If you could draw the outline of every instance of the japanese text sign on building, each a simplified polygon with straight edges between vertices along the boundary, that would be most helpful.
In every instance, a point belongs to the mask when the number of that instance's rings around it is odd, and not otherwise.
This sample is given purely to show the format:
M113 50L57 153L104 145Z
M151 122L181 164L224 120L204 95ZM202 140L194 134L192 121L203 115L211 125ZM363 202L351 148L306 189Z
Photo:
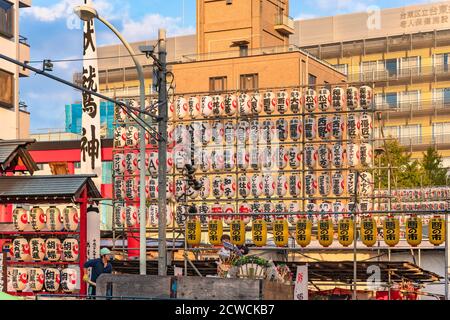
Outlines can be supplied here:
M297 272L295 280L294 295L294 300L308 300L308 268L305 264L305 266L298 266L297 268Z

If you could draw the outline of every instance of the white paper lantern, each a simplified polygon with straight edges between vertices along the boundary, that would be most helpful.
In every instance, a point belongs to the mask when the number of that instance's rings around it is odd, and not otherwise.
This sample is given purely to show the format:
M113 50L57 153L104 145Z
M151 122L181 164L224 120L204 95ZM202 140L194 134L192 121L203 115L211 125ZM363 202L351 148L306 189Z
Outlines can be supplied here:
M361 86L360 89L359 93L360 103L361 108L366 109L371 109L373 101L373 90L371 87L367 86Z
M13 224L16 230L20 231L24 231L27 226L28 226L29 220L29 216L27 211L21 207L16 207L18 208L14 209L12 219L13 217Z
M248 94L244 93L241 93L238 98L239 114L243 116L248 115L250 115L252 112L252 105L251 98Z
M183 118L187 117L189 111L188 106L188 100L183 97L178 97L178 99L176 101L175 108L177 117L180 119L185 119Z
M323 196L327 196L330 194L331 188L331 179L330 174L326 172L323 172L319 175L318 180L318 185L319 193Z
M292 197L296 197L300 196L301 192L301 188L302 184L301 176L297 174L295 174L289 176L289 192Z
M74 262L78 260L79 252L79 244L77 239L72 238L68 238L63 241L62 248L63 250L62 255L63 261Z
M197 96L193 96L189 98L188 103L188 112L191 118L193 119L198 118L201 114L200 101Z
M349 110L354 110L359 108L360 104L360 100L359 91L357 88L353 87L349 87L346 92L347 100L347 106Z
M251 219L251 216L247 215L247 214L251 213L251 208L249 204L245 202L239 205L239 210L238 210L241 215L239 217L246 225L250 223Z
M17 238L13 240L12 247L12 251L14 259L18 261L29 261L31 258L31 250L29 244L27 240L23 238Z
M46 228L46 215L43 210L42 208L36 206L31 209L31 210L29 214L29 218L30 224L35 231L40 231Z
M69 293L75 291L78 279L78 274L76 270L71 268L66 268L61 271L61 287L64 292Z
M62 244L60 240L56 238L50 238L45 241L46 255L47 259L50 261L55 262L53 261L58 261L61 259L62 251Z
M19 292L20 292L26 289L28 284L28 270L25 268L12 268L11 271L11 281L13 289Z
M277 109L280 114L282 114L286 113L289 109L290 102L289 95L286 91L279 91L277 95Z
M33 261L41 261L45 258L46 254L46 248L44 239L38 238L32 238L29 243L31 253L31 257Z
M203 148L196 151L196 155L195 158L199 168L204 172L208 172L210 170L211 166L210 154L209 153L207 149Z
M325 116L320 116L318 119L318 125L317 127L319 139L326 140L330 139L331 135L332 127L332 120L330 117L323 115Z
M276 182L276 192L278 197L284 197L287 193L289 186L288 188L288 183L287 178L285 175L281 174L279 175L278 176Z
M150 205L147 209L147 222L146 226L150 228L158 225L158 205Z
M250 159L250 155L248 151L245 147L241 146L239 146L237 151L236 158L237 165L240 170L245 170L249 167Z
M139 181L139 177L130 177L125 180L125 192L126 198L128 198L130 200L137 200L139 197L139 184L138 186Z
M217 145L221 145L223 143L224 135L224 127L221 121L214 121L211 127L212 133L212 142Z
M45 290L49 292L56 292L59 290L60 284L60 272L58 269L54 268L49 268L45 269Z
M264 120L262 123L261 128L261 132L260 143L265 144L271 144L274 138L275 130L275 123L271 120Z
M118 105L116 105L114 109L115 117L115 119L119 122L123 122L127 121L127 114L125 110L125 109Z
M332 212L333 208L331 203L327 202L323 202L319 204L319 210L321 217L329 217L331 212Z
M224 187L223 180L220 176L217 176L213 178L212 183L212 192L213 196L217 199L220 199L223 195L224 191Z
M354 195L355 194L356 182L356 173L354 172L349 172L347 175L347 190L350 195Z
M342 173L338 171L339 172L335 172L332 177L332 190L334 195L339 196L343 195L345 187L345 183L343 174Z
M124 179L119 177L115 177L114 182L114 196L116 200L123 200L125 197L125 184Z
M126 139L127 141L126 132L126 128L121 126L117 126L114 132L114 141L116 146L120 148L122 148L126 146Z
M369 139L372 133L373 125L372 118L369 114L365 113L363 113L360 118L360 130L362 138L367 139Z
M230 215L224 216L224 222L228 225L230 225L232 221L233 220L238 216L231 215L235 213L234 205L228 203L223 206L223 213L228 214Z
M175 164L175 167L178 172L182 172L184 169L186 164L189 163L188 150L185 148L181 146L174 149L173 153L174 152L173 156Z
M316 175L312 173L309 173L305 174L305 193L310 196L315 195L315 194L317 190L317 182Z
M331 95L330 90L326 89L327 88L323 88L319 90L318 101L318 106L321 111L328 111L331 105L332 99Z
M318 155L318 161L321 168L325 169L329 168L331 163L332 157L331 151L326 144L323 144L319 145L317 153Z
M333 212L334 212L333 221L334 224L338 224L339 220L344 217L349 215L344 215L340 214L346 211L346 208L344 204L340 201L337 201L332 204Z
M77 231L79 223L79 214L77 208L76 208L72 206L68 206L63 209L64 224L64 229L67 231Z
M368 143L362 143L360 146L360 159L362 164L366 166L370 166L372 164L373 156L373 152L372 145Z
M274 194L276 187L276 185L273 176L270 174L265 174L263 177L263 191L265 196L268 197L272 197Z
M280 145L275 151L275 157L274 155L276 165L278 169L283 170L281 169L285 169L288 163L289 159L286 147L282 145Z
M211 152L211 166L214 171L223 171L224 169L224 153L222 148L216 148L218 149L213 149Z
M343 110L346 104L346 93L344 89L342 88L337 87L332 89L332 103L333 107L336 111L340 111Z
M199 194L202 199L206 199L210 196L211 188L210 184L210 180L208 176L201 176L199 179L199 181L202 186L201 190L200 190Z
M273 160L274 158L272 154L272 148L267 146L263 146L262 148L261 146L261 151L260 158L261 166L263 169L270 170L273 166Z
M299 147L295 146L291 146L288 150L287 155L288 153L289 164L292 169L296 169L300 167L302 153Z
M318 99L316 91L312 89L307 89L305 95L304 103L306 111L310 112L314 112L317 108L318 104Z
M372 195L374 186L373 185L373 177L371 173L367 172L361 172L359 178L359 187L360 195L364 197L367 197Z
M298 90L292 90L291 93L290 101L291 109L292 113L300 113L302 109L302 104L303 104L301 92Z
M135 206L127 206L126 209L126 223L127 227L131 228L136 226L138 222L138 208Z
M175 182L175 195L176 199L180 199L178 198L183 197L187 190L187 185L185 180L183 179L176 179Z
M236 193L236 180L234 176L232 175L227 175L223 180L223 182L224 196L229 199L233 199L235 197Z
M289 128L288 121L282 118L281 118L276 121L276 127L277 137L279 141L284 141L288 139L289 133Z
M305 145L304 154L304 160L305 166L311 169L314 169L317 163L318 157L317 151L314 146L315 145L310 144L306 144L308 145Z
M137 127L133 126L129 126L126 130L126 146L132 147L136 147L138 146L139 138L139 131Z
M333 166L337 168L341 168L344 164L345 156L345 150L342 143L336 143L332 145L331 153L332 151L332 162Z
M263 189L263 180L261 176L257 174L253 174L251 178L251 190L253 197L257 198L258 197L262 195Z
M30 289L34 292L38 292L43 290L45 279L44 270L40 268L29 268L28 271L28 280L30 287Z
M261 113L263 107L263 103L261 95L258 93L254 93L251 97L251 112L253 115L257 115Z
M238 107L238 101L237 97L233 94L229 94L227 95L226 95L224 100L225 110L226 115L231 116L235 115Z
M236 155L233 149L231 148L225 148L224 151L224 169L228 171L232 171L235 167L235 163Z
M360 161L360 154L359 145L355 143L348 143L347 146L347 154L348 164L350 167L354 167L359 165Z
M349 114L347 120L347 132L349 139L354 139L360 136L360 119L358 115L356 114Z
M224 126L224 134L225 142L227 145L231 145L234 144L235 140L235 126L233 122L231 121L227 121Z
M249 155L250 160L249 161L250 167L255 170L258 170L260 167L260 152L258 146L255 145L250 148Z
M268 201L263 203L262 204L262 213L265 213L264 218L267 223L272 223L274 219L273 220L273 215L267 215L267 213L271 213L275 212L275 206L272 202Z
M201 112L204 117L206 117L206 118L211 116L213 112L213 100L211 96L205 96L201 97Z
M297 202L290 202L287 208L287 209L290 214L288 217L288 221L291 225L295 226L297 222L301 215L297 214L300 212L300 204Z
M238 181L238 186L239 196L245 198L246 198L250 195L251 189L251 183L249 178L244 174L243 174L239 176Z
M315 117L311 116L307 116L305 120L305 131L304 129L305 138L308 140L314 140L316 136L316 132L317 128L316 125L316 121Z
M272 114L275 110L276 104L277 106L277 101L276 97L274 93L270 91L268 91L264 93L263 98L263 106L264 112L268 114Z
M221 116L225 114L225 108L224 97L220 95L217 95L213 96L213 116Z
M317 219L318 211L318 207L316 203L312 202L307 202L305 206L306 212L309 220L310 220L314 223Z
M126 171L130 174L136 174L138 171L138 156L136 153L130 152L125 155Z
M126 163L125 158L125 154L121 153L115 153L113 159L113 166L114 174L117 175L122 175L125 173Z
M332 119L332 136L336 139L342 139L345 126L343 116L339 115L334 115Z
M249 134L249 130L250 126L248 121L242 120L240 121L239 122L237 128L237 139L239 144L245 144L248 140Z
M303 131L303 127L302 120L298 118L291 118L289 122L289 128L290 136L293 141L297 141L301 140Z

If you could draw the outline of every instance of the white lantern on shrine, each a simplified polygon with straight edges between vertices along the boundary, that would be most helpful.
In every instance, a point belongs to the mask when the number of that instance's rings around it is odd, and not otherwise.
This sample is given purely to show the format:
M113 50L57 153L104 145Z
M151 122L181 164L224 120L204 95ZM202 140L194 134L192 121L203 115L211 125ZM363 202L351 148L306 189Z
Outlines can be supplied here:
M287 178L285 175L281 174L279 175L278 176L276 182L276 193L278 197L284 197L287 193L289 186L288 188L288 183Z
M199 181L202 186L201 191L200 189L199 194L202 199L206 199L210 196L211 188L210 184L210 180L208 176L201 176L199 179Z
M333 166L337 168L341 168L343 166L345 157L344 151L345 151L342 143L336 143L332 145L331 153L332 151L332 162Z
M359 93L360 103L361 108L366 109L371 109L373 101L373 90L371 87L367 86L361 86L360 89Z
M310 196L315 195L315 194L317 190L317 179L315 174L311 173L307 173L306 175L305 173L305 193Z
M60 284L60 272L58 269L54 268L49 268L45 269L45 290L49 292L56 292L59 290Z
M360 117L356 114L351 113L353 114L348 114L347 123L347 133L349 138L352 139L359 137L360 133Z
M273 176L270 174L265 174L263 177L263 191L265 196L268 197L272 197L274 194L276 187L276 185Z
M296 225L297 222L300 217L299 213L300 211L300 204L297 202L290 202L287 208L289 214L287 219L290 224L292 225Z
M281 170L285 168L287 166L289 159L286 147L282 145L281 145L275 149L274 159L275 161L276 167Z
M258 174L253 174L251 177L251 190L252 194L255 198L260 197L263 191L263 181L262 177Z
M77 208L76 208L72 206L68 206L63 209L64 224L64 229L67 231L77 231L79 223L79 214Z
M334 115L332 118L332 130L331 130L333 138L338 139L342 139L345 126L344 119L342 115Z
M12 219L13 217L13 224L16 230L20 231L24 231L27 226L28 226L29 220L29 216L27 211L21 207L16 207L18 208L14 209Z
M347 177L347 191L350 195L354 195L356 190L356 173L354 172L348 172Z
M235 152L233 148L228 147L226 148L225 148L223 153L224 157L224 169L228 171L232 171L235 167L235 162L236 156Z
M348 143L347 146L347 154L348 164L350 167L354 167L359 165L360 161L360 154L359 145L355 143Z
M123 178L119 177L115 177L114 182L114 196L116 200L123 200L125 197L125 183Z
M224 217L224 221L227 225L231 224L232 220L234 220L236 216L232 215L233 214L235 213L234 205L229 203L228 203L223 206L223 213L228 214L230 214L225 216Z
M299 147L295 146L291 146L288 150L287 155L288 153L289 164L292 169L296 169L300 167L302 153Z
M238 144L244 144L248 141L250 124L249 123L249 122L244 120L240 120L237 126L237 138Z
M345 188L345 181L342 172L336 171L332 176L332 189L333 193L335 196L339 196L343 195Z
M206 148L202 148L197 150L196 149L195 161L200 169L201 170L204 172L208 172L210 170L211 164L210 154Z
M224 101L225 107L225 111L226 115L231 116L235 115L238 107L238 101L237 97L233 94L228 94L227 96L226 94Z
M263 103L261 95L257 92L251 96L251 111L253 115L257 115L261 113L263 107Z
M147 227L154 227L158 225L158 205L150 205L147 209Z
M188 108L188 103L187 99L181 96L179 97L178 97L176 101L175 108L176 114L179 119L184 119L188 114L189 109Z
M175 167L178 172L182 172L184 170L185 166L188 162L188 152L187 148L181 146L173 150L174 153L173 158L174 158L175 166Z
M63 251L62 253L63 261L72 262L74 262L78 260L79 252L79 244L77 239L72 238L68 238L63 241L62 247Z
M125 154L121 153L115 153L113 157L113 166L114 174L117 175L122 175L125 173L126 163L125 158Z
M139 139L139 131L137 127L133 126L129 126L126 130L126 146L135 147L139 146L138 145Z
M212 193L215 198L218 199L222 197L224 192L224 188L223 179L219 176L217 176L213 178L212 183Z
M176 199L180 199L179 198L184 196L187 190L187 184L185 180L183 179L176 179L175 182L175 195Z
M346 208L344 204L340 201L337 201L332 204L334 213L333 222L336 224L338 224L339 220L340 217L341 219L344 215L341 213L345 212Z
M318 121L317 128L319 138L323 140L327 140L330 139L331 135L332 127L332 119L329 117L325 115L318 117Z
M224 97L220 95L217 95L213 96L213 116L217 116L215 117L221 116L225 114L225 108Z
M277 101L276 96L272 91L268 91L264 93L263 98L263 106L264 112L268 114L272 114L275 110L276 105L277 107Z
M371 173L367 172L361 172L359 176L359 187L360 195L364 197L368 197L372 195L374 186L373 185L373 177Z
M31 291L38 292L43 290L45 279L44 270L40 268L29 268L28 271L28 280L30 287Z
M241 170L245 170L249 167L250 159L250 155L247 149L243 146L239 146L237 150L236 156L236 160L238 168Z
M135 200L139 198L138 187L139 181L139 177L130 177L125 180L125 193L126 197L130 200Z
M347 102L347 106L349 110L354 110L359 108L360 104L360 100L359 91L357 88L353 87L348 87L346 92Z
M12 252L15 260L20 261L29 261L31 258L31 252L29 244L27 240L23 238L17 238L13 240L12 247Z
M220 121L214 121L211 127L212 135L212 142L217 145L221 145L223 144L224 134L224 127L222 122Z
M71 268L66 268L61 271L61 287L64 292L69 293L75 291L77 283L78 278L78 274L76 270Z
M138 157L137 153L129 152L131 153L127 153L125 156L126 169L129 174L135 174L138 170Z
M240 215L239 218L240 219L246 224L250 223L252 217L247 214L251 213L251 208L249 204L245 202L244 202L239 205L239 210L238 210Z
M236 181L234 176L232 175L227 175L223 180L223 182L224 194L226 198L231 199L235 198L236 192Z
M155 152L151 152L149 156L149 171L152 176L156 176L158 174L159 162L158 157L158 153Z
M32 238L29 242L30 249L31 253L31 257L33 261L43 261L46 255L46 248L44 239L40 238Z
M201 98L201 112L204 117L209 117L212 115L213 109L213 100L211 96L204 96L202 97Z
M316 150L313 144L307 144L306 146L305 144L304 155L304 160L305 166L311 169L314 169L317 163L318 157L317 151Z
M373 125L372 121L372 117L368 114L367 113L363 113L360 118L360 131L362 138L367 139L369 139L372 133Z
M31 226L32 226L33 230L38 231L40 231L46 228L46 215L43 210L42 208L36 206L31 209L31 210L29 214L29 218Z
M216 149L213 149L211 152L211 166L214 171L223 171L225 167L224 164L224 153L222 148L220 147Z
M319 145L317 153L318 157L318 161L321 168L326 169L330 167L331 162L332 158L332 154L330 149L329 149L328 145L324 144L320 144L322 145Z
M251 168L255 170L258 170L260 167L260 151L257 145L253 145L250 149L249 154L249 159L250 157L249 163Z
M307 140L314 140L316 136L317 127L316 126L316 120L314 116L307 116L305 120L305 127L304 131L305 137Z
M277 95L277 109L280 114L283 114L287 112L289 108L290 103L289 94L285 91L279 91Z
M198 97L194 96L193 96L189 98L188 103L188 110L189 114L192 119L198 118L201 114L200 101Z
M225 143L228 145L233 145L235 141L235 126L233 122L234 121L226 121L224 127L224 133Z
M126 128L122 126L119 126L115 128L114 135L114 142L116 147L122 148L126 146L126 139L127 141L126 134Z
M323 88L319 90L318 101L318 106L321 111L328 111L331 105L332 99L331 95L330 90L326 89L327 88Z
M252 111L252 104L251 99L249 95L245 93L241 93L238 98L239 114L243 116L247 115L251 115Z
M61 257L62 251L62 244L60 240L56 238L50 238L45 241L45 244L46 256L48 260L53 262L55 261L59 261Z
M304 103L306 111L310 112L314 112L317 108L318 104L318 99L316 91L313 89L307 89L305 95Z
M362 143L360 146L360 159L362 164L366 166L370 166L372 164L373 156L373 149L371 144L369 143Z
M295 174L289 176L289 192L292 197L296 197L300 196L301 192L301 188L302 184L301 176L297 174Z
M250 180L247 176L246 174L243 174L238 177L238 188L239 196L243 198L247 198L250 194L251 190L251 184Z
M331 188L331 178L329 173L327 172L323 172L319 175L318 180L318 185L319 193L323 196L327 196L330 194Z
M276 122L276 127L277 137L279 141L284 141L288 139L289 133L289 125L287 120L283 118L279 118Z
M152 178L148 180L149 187L148 194L148 195L150 199L154 200L158 199L158 179L154 178Z
M262 146L261 149L260 158L261 166L263 169L270 170L273 166L273 160L274 158L272 154L272 148L268 146Z
M291 118L289 122L289 130L290 136L293 141L298 141L302 138L303 128L302 120L298 118Z
M270 144L273 142L275 131L275 123L271 120L264 120L261 125L261 131L260 129L261 134L260 139L260 143L265 144Z
M302 99L302 95L300 91L295 89L291 91L290 101L291 109L292 113L300 113L302 109L302 105L303 103Z
M20 292L26 289L28 284L28 272L27 268L12 268L11 271L11 281L13 289L19 292Z
M126 225L131 228L136 226L138 222L138 208L135 206L127 206L126 209Z
M62 215L60 210L55 206L50 206L46 211L47 228L51 231L61 231L64 227L64 220L63 215Z
M333 107L336 111L340 111L343 110L346 104L346 93L344 89L339 87L335 87L332 91L332 103Z

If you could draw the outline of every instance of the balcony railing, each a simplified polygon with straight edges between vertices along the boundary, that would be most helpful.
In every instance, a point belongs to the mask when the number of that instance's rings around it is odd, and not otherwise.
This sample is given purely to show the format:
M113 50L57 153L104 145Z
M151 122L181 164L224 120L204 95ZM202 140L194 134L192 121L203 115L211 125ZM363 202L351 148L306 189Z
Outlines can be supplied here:
M10 6L9 2L5 2L4 6L0 6L0 36L6 37L6 38L10 39L14 37L13 20L13 12L12 3Z
M292 17L282 14L277 14L275 18L275 30L283 34L289 35L290 34L294 34L295 30L295 25L294 20Z
M440 111L445 110L450 110L450 102L443 99L434 99L432 100L424 100L412 101L400 102L394 105L387 102L377 102L376 105L377 110L388 112L402 112L425 111L432 111L436 110Z
M386 139L394 139L398 140L401 145L405 147L410 151L421 150L425 149L428 147L433 146L437 148L449 145L450 143L450 133L448 134L429 135L425 136L424 135L406 136L395 137L391 136L386 136ZM383 147L383 139L378 139L374 143L375 147Z

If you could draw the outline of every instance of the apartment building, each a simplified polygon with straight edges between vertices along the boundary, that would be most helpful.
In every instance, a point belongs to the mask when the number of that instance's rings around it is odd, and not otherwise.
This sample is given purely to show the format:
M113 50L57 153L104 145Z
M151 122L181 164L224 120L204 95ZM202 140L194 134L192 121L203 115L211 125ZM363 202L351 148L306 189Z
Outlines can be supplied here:
M29 115L24 104L20 102L19 91L19 78L29 76L29 71L21 68L15 65L0 59L0 116L1 122L0 139L16 139L27 138L29 134ZM0 52L9 57L22 61L30 61L30 48L25 38L19 33L19 22L20 10L31 6L32 0L0 0Z

